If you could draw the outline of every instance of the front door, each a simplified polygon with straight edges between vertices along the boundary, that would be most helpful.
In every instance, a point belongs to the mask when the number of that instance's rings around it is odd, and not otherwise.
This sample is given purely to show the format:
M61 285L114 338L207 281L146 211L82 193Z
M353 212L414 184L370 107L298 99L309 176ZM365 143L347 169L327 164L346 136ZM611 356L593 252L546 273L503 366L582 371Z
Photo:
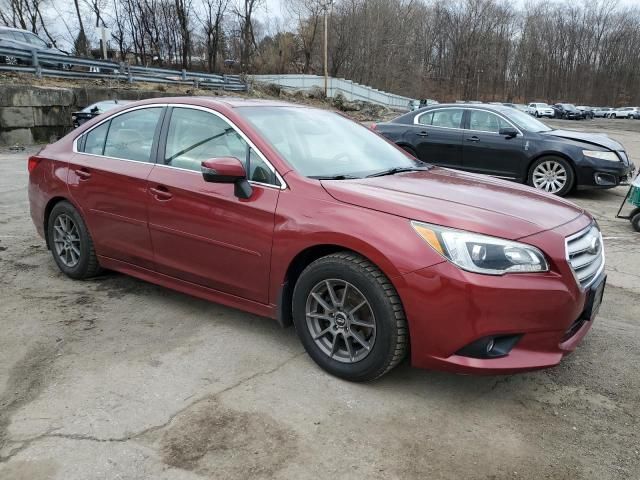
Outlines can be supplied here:
M489 111L468 109L468 127L464 134L463 159L463 168L468 171L512 179L518 178L525 169L527 159L524 147L524 137L520 134L514 138L499 134L500 128L513 128L513 126L501 117Z
M154 168L149 178L149 223L156 267L159 272L190 282L261 303L268 303L268 290L271 252L275 213L280 187L270 166L225 119L208 111L184 107L172 107L168 113L169 118L166 130L166 145L160 148L159 156L163 162ZM249 199L240 199L234 195L234 184L205 183L201 173L201 162L212 157L237 157L245 164L254 192Z
M90 130L78 139L78 153L73 156L69 164L68 183L72 199L82 210L90 231L98 255L107 257L153 269L153 255L147 223L147 178L152 170L163 107L149 107L120 114Z
M443 109L430 110L418 116L412 132L413 137L412 142L416 149L419 159L436 165L456 168L460 168L462 164L463 131L462 126L463 110L459 108L447 108Z

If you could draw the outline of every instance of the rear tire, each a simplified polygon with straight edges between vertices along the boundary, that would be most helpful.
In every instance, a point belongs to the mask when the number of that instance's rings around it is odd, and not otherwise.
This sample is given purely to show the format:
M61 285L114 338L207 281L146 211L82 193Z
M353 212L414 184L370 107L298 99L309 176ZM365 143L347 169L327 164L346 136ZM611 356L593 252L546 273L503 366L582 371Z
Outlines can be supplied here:
M75 207L66 201L61 201L54 206L49 216L47 230L48 241L54 260L62 272L74 279L85 279L99 274L101 270L90 234L82 217Z
M373 380L383 375L400 363L407 353L409 342L406 318L399 296L388 278L372 263L360 255L345 251L323 257L310 264L301 274L295 286L293 297L293 320L298 335L306 351L319 366L331 374L347 380L360 382Z

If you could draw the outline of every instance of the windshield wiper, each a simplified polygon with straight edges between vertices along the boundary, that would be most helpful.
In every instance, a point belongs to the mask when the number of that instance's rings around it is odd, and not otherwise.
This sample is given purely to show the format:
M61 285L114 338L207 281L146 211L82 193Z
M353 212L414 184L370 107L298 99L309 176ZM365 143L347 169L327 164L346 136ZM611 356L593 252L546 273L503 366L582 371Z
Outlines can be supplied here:
M429 170L429 167L395 167L383 171L377 172L373 174L367 175L366 179L367 178L383 176L389 175L393 175L398 173L416 171L424 171Z
M340 180L353 179L357 179L362 178L353 175L347 174L337 174L339 175L327 176L309 176L309 178L311 178L321 180Z

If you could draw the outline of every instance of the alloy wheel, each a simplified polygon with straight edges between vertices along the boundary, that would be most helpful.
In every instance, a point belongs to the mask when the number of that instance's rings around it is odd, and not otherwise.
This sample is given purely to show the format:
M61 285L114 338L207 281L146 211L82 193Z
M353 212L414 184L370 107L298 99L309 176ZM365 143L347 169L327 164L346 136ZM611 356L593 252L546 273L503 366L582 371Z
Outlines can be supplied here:
M369 355L376 339L376 322L371 305L361 291L352 284L344 280L338 279L326 279L315 285L307 297L306 306L306 324L313 340L320 349L324 353L330 358L343 363L354 363L362 360Z
M537 165L533 172L533 184L535 188L551 193L556 193L562 190L565 186L568 180L568 173L563 165L558 162L552 160L548 160Z
M70 268L74 268L80 260L81 254L81 241L78 227L73 219L68 214L61 214L54 220L53 242L56 253L61 262L66 266Z

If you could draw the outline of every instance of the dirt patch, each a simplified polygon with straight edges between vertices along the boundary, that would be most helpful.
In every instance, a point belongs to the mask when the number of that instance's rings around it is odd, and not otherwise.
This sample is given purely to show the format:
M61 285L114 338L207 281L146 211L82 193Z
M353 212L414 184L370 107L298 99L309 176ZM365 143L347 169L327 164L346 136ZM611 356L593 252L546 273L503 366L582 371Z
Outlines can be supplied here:
M23 406L35 400L46 387L56 352L55 342L34 344L27 350L22 358L11 368L7 384L0 398L0 452L5 447L8 436L7 431L13 414ZM0 457L1 462L4 457Z
M197 404L191 409L178 417L161 438L161 452L165 463L174 467L192 471L204 475L214 475L218 478L234 479L257 478L270 478L297 454L296 435L267 415L237 411L222 406L215 400L207 400Z

